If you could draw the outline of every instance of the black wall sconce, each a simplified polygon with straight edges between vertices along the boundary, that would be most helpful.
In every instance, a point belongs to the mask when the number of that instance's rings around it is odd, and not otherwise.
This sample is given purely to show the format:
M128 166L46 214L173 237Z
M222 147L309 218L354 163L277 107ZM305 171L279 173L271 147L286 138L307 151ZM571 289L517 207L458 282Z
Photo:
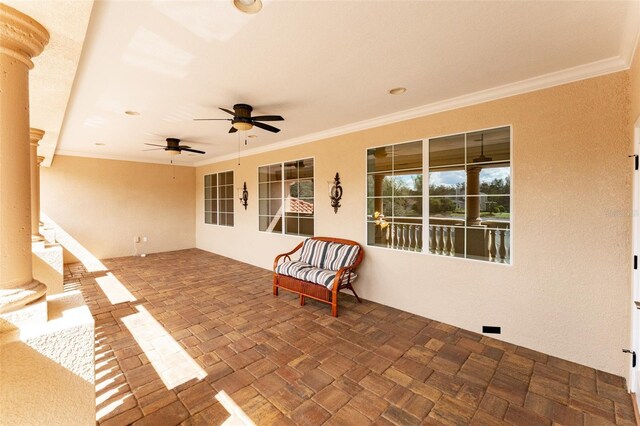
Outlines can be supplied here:
M335 213L337 214L338 210L341 206L340 202L343 194L343 190L340 182L339 173L336 173L335 177L332 183L331 181L328 182L329 188L329 194L331 201L331 205L333 208Z
M242 189L238 188L238 192L239 198L246 211L248 204L248 193L246 183L246 181L245 181Z

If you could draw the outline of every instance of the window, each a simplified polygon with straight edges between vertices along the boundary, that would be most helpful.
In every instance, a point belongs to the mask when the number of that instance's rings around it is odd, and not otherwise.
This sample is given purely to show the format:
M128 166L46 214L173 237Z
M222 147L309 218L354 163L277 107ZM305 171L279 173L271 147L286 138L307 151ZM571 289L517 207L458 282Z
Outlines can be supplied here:
M434 254L503 263L510 263L510 248L511 178L510 155L511 137L510 126L494 129L437 138L429 140L429 245L429 252Z
M226 172L216 173L204 176L205 206L205 224L216 224L226 226L234 226L234 210L233 187L234 178L232 170Z
M259 230L264 232L283 233L304 236L314 236L314 163L312 158L263 166L258 168L259 193Z
M423 141L405 143L375 148L367 150L367 222L368 244L372 245L412 251L422 251L423 199Z

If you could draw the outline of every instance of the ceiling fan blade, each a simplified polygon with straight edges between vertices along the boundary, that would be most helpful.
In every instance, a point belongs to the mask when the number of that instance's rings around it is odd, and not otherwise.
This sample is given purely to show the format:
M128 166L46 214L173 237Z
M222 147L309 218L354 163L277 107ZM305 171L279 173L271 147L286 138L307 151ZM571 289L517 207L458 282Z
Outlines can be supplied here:
M166 147L165 145L161 145L148 143L144 143L145 145L152 146L160 147L164 148Z
M146 149L141 151L150 151L159 150L163 150L166 148L154 148L150 149Z
M219 107L219 109L233 116L235 116L235 113L234 112L230 110L225 108Z
M260 116L252 117L252 120L257 121L284 121L284 117L277 115L263 115L265 116Z
M257 122L253 122L253 123L255 126L274 133L277 133L281 130L277 128L263 123Z
M181 151L186 151L201 154L205 154L205 152L200 150L197 150L185 147L181 147Z
M231 127L228 133L234 133L238 131L235 127Z
M192 147L184 145L180 145L179 148L184 149L189 149Z
M219 121L217 120L224 121L232 121L232 119L228 119L210 118L196 118L192 120L195 121Z

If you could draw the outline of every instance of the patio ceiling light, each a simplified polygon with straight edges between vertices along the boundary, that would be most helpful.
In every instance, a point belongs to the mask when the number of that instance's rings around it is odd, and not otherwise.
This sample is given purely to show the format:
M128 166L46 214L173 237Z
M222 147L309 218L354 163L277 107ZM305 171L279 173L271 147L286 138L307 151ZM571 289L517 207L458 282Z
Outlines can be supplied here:
M262 3L261 0L233 0L233 5L239 10L244 13L254 14L260 11L262 7Z

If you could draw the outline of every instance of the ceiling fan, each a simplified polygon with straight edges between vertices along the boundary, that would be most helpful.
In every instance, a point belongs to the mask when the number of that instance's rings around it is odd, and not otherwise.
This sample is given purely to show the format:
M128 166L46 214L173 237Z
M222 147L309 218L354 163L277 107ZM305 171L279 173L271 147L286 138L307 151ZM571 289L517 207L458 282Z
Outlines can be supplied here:
M254 126L275 133L279 132L281 130L268 124L261 123L264 121L284 121L284 117L277 115L267 115L252 117L251 114L253 107L247 104L235 104L232 111L228 109L220 107L219 109L233 116L233 118L218 119L214 118L198 119L194 119L195 121L220 120L231 121L232 125L228 133L234 133L239 130L244 131L250 130Z
M186 151L195 153L200 154L205 154L205 151L197 150L185 145L180 145L181 140L177 138L173 138L169 137L171 138L166 138L166 145L162 145L147 143L144 145L154 146L160 148L154 148L143 150L145 151L158 150L163 149L168 152L172 155L179 155L182 151Z

